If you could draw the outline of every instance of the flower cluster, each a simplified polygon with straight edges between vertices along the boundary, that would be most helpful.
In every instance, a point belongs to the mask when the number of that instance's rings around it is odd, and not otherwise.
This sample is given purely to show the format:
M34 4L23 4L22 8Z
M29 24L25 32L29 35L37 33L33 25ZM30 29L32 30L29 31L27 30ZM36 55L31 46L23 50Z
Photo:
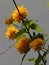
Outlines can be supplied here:
M19 41L15 44L15 48L18 49L20 53L24 53L27 52L28 49L31 47L31 48L33 48L34 50L38 51L42 49L42 46L43 46L43 40L41 38L38 38L33 41L30 43L30 39L29 38L23 37L21 39L19 39ZM9 17L8 19L6 19L5 24L12 24L12 21L17 21L19 24L21 20L21 17L23 18L23 19L26 18L27 15L27 9L24 7L23 6L18 6L18 10L16 9L12 12L11 17ZM12 40L16 38L16 35L18 33L18 29L13 26L9 26L6 33L6 36L8 39L12 39ZM19 15L19 12L20 12L21 16ZM18 11L19 10L19 12ZM30 44L29 43L30 43Z
M21 22L21 16L22 16L22 19L25 19L28 14L28 12L27 9L24 6L18 6L18 10L16 9L11 13L11 16L5 20L5 24L6 24L8 25L11 24L14 21L14 22L17 22L20 23ZM20 11L20 15L19 14L18 10ZM22 15L20 16L20 15Z
M39 32L42 32L44 30L39 26L39 24L37 24L36 22L34 22L32 20L30 20L27 18L28 12L27 9L24 6L19 6L17 4L15 4L15 1L13 0L14 3L16 7L16 9L11 13L10 17L6 19L5 22L6 25L9 25L6 33L6 36L8 39L14 40L15 39L17 41L14 46L14 48L20 52L20 54L24 54L23 58L22 58L22 61L20 65L22 65L22 63L26 54L27 54L30 50L32 48L34 51L38 52L38 58L36 59L36 61L35 61L35 65L37 64L37 65L39 65L40 62L41 62L42 59L44 65L46 65L46 59L43 58L46 57L46 54L48 49L45 51L45 45L46 45L45 39L44 39L45 37L44 37L44 34L40 33ZM20 25L21 27L18 26L15 22L17 22L19 24L21 23L21 25ZM43 55L41 55L40 51L44 51ZM34 32L34 29L35 31L38 31L38 33L36 34L36 32ZM33 32L32 32L33 34L32 35L30 30L32 30ZM38 63L37 61L39 61ZM19 29L19 28L21 28ZM17 26L18 26L18 27ZM26 35L27 34L27 35ZM47 40L46 40L47 41ZM40 59L40 60L39 60Z

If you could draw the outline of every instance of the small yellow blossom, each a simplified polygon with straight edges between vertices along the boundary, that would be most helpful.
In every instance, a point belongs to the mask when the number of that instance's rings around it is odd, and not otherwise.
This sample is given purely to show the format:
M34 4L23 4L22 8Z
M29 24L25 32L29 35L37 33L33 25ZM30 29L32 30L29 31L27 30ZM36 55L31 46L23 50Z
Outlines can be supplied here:
M18 6L18 10L16 9L12 12L11 17L12 15L13 20L19 23L21 22L21 17L22 16L23 19L26 18L26 17L28 13L27 9L26 8L22 6ZM19 13L20 12L21 16L19 15ZM17 11L19 10L19 12Z
M19 10L21 15L22 15L22 18L26 18L26 17L28 13L27 9L25 7L21 6Z
M6 19L5 22L6 25L10 25L13 21L12 22L12 17L10 17Z
M30 39L28 38L23 37L14 45L15 49L16 49L22 54L27 52L29 48Z
M36 38L38 39L33 40L30 45L32 49L33 48L35 51L40 51L42 48L44 41L40 38Z
M18 28L17 30L14 26L10 26L10 28L9 26L6 33L6 37L9 39L14 39L17 32L18 32Z

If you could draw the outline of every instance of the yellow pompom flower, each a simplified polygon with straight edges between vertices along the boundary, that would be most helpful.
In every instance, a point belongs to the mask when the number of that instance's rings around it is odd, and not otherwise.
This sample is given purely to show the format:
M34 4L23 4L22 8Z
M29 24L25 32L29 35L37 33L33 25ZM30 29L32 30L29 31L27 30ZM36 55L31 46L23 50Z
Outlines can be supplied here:
M10 26L10 28L9 26L6 33L6 37L9 39L15 39L15 36L18 31L19 30L14 27L15 26Z
M40 51L42 48L44 41L40 38L36 38L38 39L34 39L31 43L30 45L31 47L32 48L36 51Z
M12 12L11 17L12 15L13 20L19 23L21 22L21 17L22 16L23 19L25 19L28 13L27 9L26 8L22 6L18 6L18 10L16 9ZM22 15L20 16L19 13L20 11L20 14ZM17 11L19 10L19 12Z
M5 20L5 24L8 25L12 24L13 20L12 21L12 17L10 17Z
M29 50L29 46L30 40L31 39L23 37L17 42L16 43L14 46L14 48L18 50L21 54L25 53Z
M22 15L22 18L26 18L26 17L28 13L27 9L25 7L21 6L19 10L21 15Z

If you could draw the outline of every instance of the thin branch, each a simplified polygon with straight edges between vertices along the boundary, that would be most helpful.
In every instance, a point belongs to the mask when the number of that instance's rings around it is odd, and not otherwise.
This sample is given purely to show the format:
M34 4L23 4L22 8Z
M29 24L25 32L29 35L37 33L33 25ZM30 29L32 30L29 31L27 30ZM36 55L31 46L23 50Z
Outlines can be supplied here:
M46 49L45 48L46 43L49 39L48 37L44 43L43 49L48 50Z
M15 24L12 24L15 26L21 29L23 28Z
M2 55L7 52L10 48L14 46L15 43L14 43L11 45L6 49L2 52L1 51L0 55Z
M46 14L43 14L38 17L37 17L34 19L36 23L37 22L40 21L42 18L47 16L48 14L49 16L49 10L44 13Z

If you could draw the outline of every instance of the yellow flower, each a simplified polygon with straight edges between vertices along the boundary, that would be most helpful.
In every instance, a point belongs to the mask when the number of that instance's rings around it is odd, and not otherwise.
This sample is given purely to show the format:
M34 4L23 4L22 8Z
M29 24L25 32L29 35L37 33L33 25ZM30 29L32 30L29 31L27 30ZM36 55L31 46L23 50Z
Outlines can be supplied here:
M11 17L12 15L13 20L19 23L21 22L21 17L22 16L23 19L26 18L26 17L28 13L27 9L26 8L22 6L18 6L19 11L18 13L18 10L16 9L12 12ZM19 13L20 12L21 16L20 17Z
M40 38L36 38L38 39L33 40L30 45L35 51L40 51L42 48L44 41Z
M5 22L6 25L10 25L13 21L12 22L12 17L10 17L6 19Z
M15 26L10 26L10 28L9 26L6 33L6 37L9 39L15 39L15 36L18 31L19 30L14 27Z
M27 52L29 48L30 39L28 38L23 37L14 45L15 49L16 49L22 54Z
M21 15L22 15L22 18L26 18L26 17L28 13L27 9L25 7L21 6L19 10Z

